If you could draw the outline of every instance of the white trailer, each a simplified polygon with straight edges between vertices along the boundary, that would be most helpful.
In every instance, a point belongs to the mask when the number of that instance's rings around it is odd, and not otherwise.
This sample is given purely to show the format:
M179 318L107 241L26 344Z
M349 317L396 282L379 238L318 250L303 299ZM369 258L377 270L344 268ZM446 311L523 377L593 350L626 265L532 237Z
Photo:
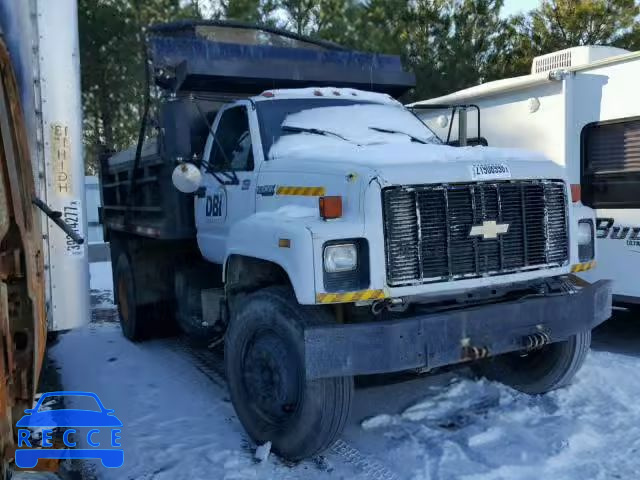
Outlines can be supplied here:
M0 0L0 31L12 57L19 87L36 187L36 196L55 212L60 212L62 218L79 237L86 238L87 229L86 220L79 55L76 0ZM87 323L89 316L89 274L86 244L79 244L63 231L50 219L42 215L43 247L47 284L46 288L48 323L49 331L67 330Z
M596 209L597 249L598 268L580 274L586 281L613 278L614 298L619 304L640 304L640 283L634 279L640 264L640 98L637 91L640 74L640 52L633 53L618 48L597 46L582 46L534 58L531 74L487 83L415 104L419 106L442 104L477 105L482 113L476 116L471 109L468 118L468 131L471 136L476 134L480 117L480 136L492 147L514 147L540 151L557 163L566 167L571 184L575 208L591 207ZM420 115L442 138L457 139L457 121L452 121L450 110L420 110Z

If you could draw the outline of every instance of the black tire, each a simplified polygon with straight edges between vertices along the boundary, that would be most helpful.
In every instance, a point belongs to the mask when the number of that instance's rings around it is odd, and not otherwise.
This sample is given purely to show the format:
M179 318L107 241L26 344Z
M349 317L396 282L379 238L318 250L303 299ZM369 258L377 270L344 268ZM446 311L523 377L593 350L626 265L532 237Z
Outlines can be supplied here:
M474 364L474 370L489 379L498 381L527 394L542 394L568 385L582 366L590 349L591 337L591 331L583 331L566 341L554 343L525 354L517 352L502 355Z
M128 256L125 252L120 252L118 258L114 272L114 295L118 310L122 332L127 339L136 342L148 339L150 335L149 315L146 315L144 309L138 306L136 300L136 291L135 278L131 267L131 263Z
M232 401L239 419L250 436L259 445L271 440L273 452L289 460L297 461L319 453L331 446L342 432L349 413L353 392L353 377L344 377L308 380L305 376L303 326L331 323L332 319L326 310L317 307L299 305L288 287L268 287L247 296L231 320L225 339L225 366Z

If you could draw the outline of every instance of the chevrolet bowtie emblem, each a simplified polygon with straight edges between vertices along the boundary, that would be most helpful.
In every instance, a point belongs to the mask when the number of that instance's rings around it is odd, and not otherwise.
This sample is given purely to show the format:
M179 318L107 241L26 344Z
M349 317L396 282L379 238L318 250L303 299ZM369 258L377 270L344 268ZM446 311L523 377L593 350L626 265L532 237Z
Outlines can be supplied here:
M485 221L480 225L472 226L469 236L481 236L485 239L496 239L499 235L504 234L508 232L509 224L499 224L495 221Z

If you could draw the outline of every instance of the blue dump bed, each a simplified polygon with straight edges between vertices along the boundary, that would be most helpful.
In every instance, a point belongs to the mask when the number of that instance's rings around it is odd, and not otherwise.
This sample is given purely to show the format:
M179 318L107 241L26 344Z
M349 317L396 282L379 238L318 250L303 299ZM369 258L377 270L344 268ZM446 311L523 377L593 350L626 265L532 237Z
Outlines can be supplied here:
M172 186L171 175L176 164L185 159L201 158L209 131L209 125L220 106L234 98L255 95L269 89L320 86L349 87L385 93L398 97L414 86L414 76L404 70L399 57L349 51L331 43L313 40L275 29L225 22L180 22L151 27L148 36L149 59L154 83L172 95L162 95L155 111L157 125L156 136L145 140L140 157L136 159L136 146L122 152L102 156L100 172L103 204L101 214L107 240L111 231L122 231L145 237L167 240L193 239L195 235L193 197L179 192Z
M399 56L365 53L347 50L332 43L314 40L276 29L230 22L199 21L195 22L179 22L155 26L150 29L148 38L149 54L157 86L174 92L187 91L211 92L216 94L245 95L257 94L267 89L318 86L348 87L384 93L399 97L415 85L415 76L404 69Z

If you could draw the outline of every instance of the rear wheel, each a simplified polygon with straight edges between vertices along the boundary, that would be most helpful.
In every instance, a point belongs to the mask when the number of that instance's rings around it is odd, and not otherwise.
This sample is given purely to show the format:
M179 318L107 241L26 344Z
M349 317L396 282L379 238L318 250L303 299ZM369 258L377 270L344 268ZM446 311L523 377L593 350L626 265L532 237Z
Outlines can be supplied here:
M131 263L128 256L125 252L120 252L117 261L114 273L114 283L115 299L117 304L121 328L123 333L126 338L132 341L140 341L146 339L150 336L150 320L141 307L137 306L136 299L136 291L135 278L131 267Z
M532 394L541 394L569 385L582 365L590 349L591 337L591 331L585 331L577 334L566 341L550 344L536 350L525 353L514 352L502 355L478 363L473 367L478 373L490 379L498 381L525 393Z
M253 440L259 444L271 441L274 452L289 460L299 460L321 452L333 444L341 433L349 413L353 391L353 377L346 377L306 380L305 371L303 327L308 325L331 323L331 318L324 309L299 305L290 289L283 287L269 287L248 296L233 317L225 338L225 363L232 401L241 422Z

